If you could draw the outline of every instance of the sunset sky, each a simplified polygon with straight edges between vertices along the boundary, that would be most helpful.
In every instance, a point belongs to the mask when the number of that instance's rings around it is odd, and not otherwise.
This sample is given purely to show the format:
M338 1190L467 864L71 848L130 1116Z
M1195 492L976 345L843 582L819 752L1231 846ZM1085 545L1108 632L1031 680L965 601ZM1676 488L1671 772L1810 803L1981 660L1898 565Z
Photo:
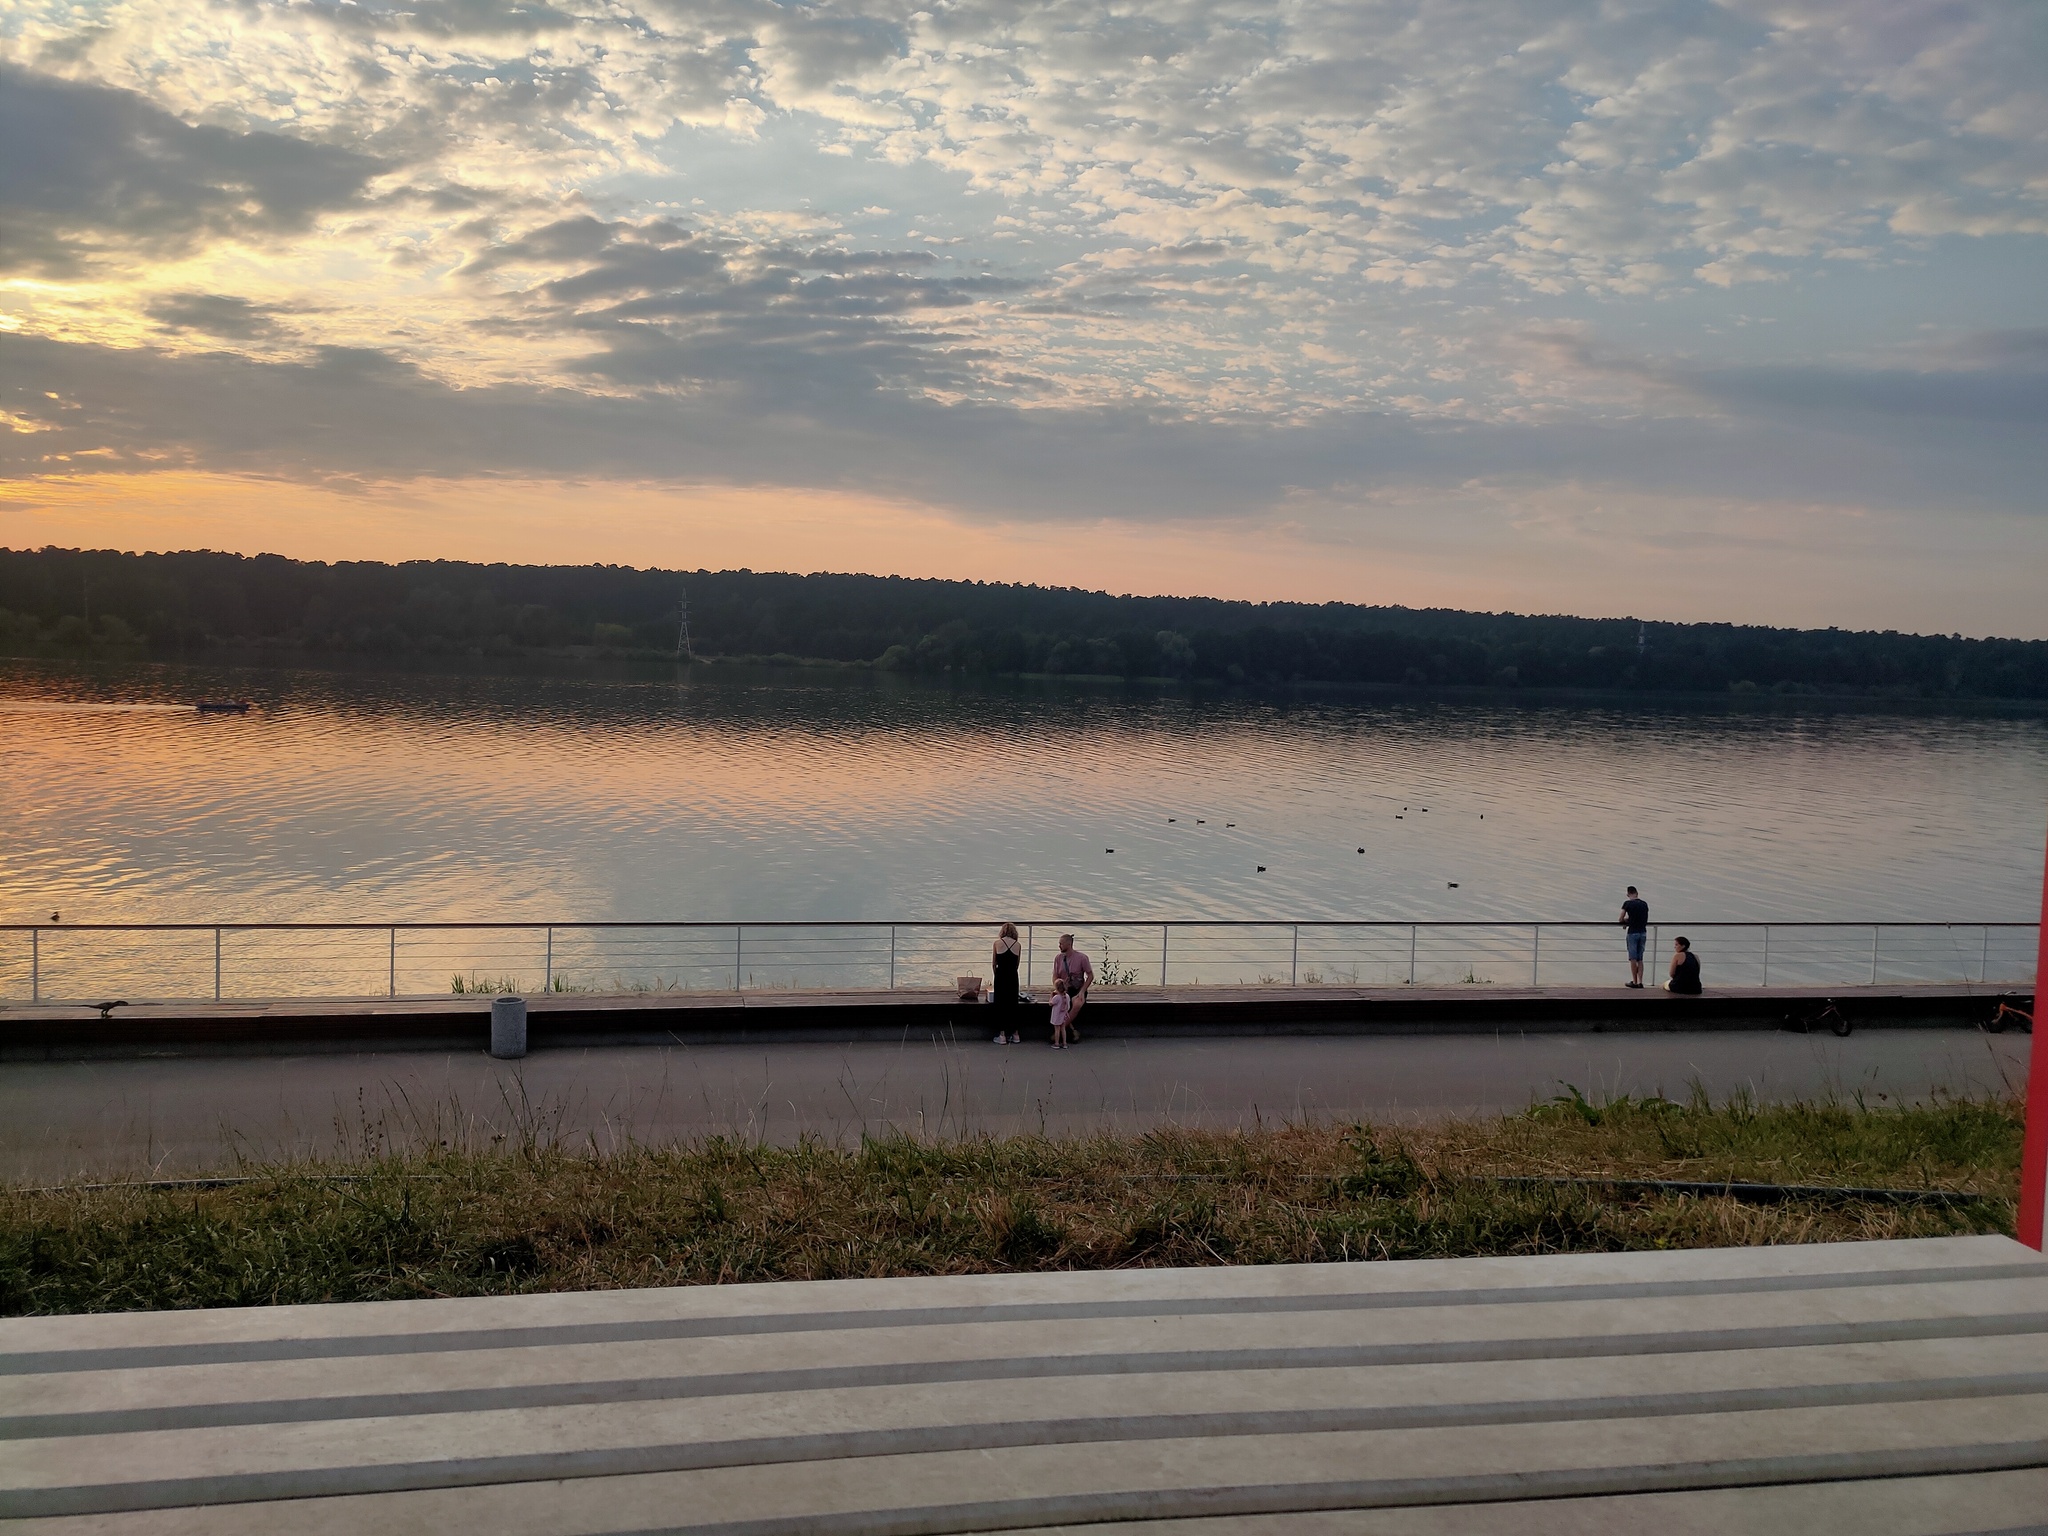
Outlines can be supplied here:
M0 544L268 550L313 558L462 558L893 572L1159 591L2048 636L2048 6L2004 3L1573 3L1569 0L784 4L763 0L0 1Z

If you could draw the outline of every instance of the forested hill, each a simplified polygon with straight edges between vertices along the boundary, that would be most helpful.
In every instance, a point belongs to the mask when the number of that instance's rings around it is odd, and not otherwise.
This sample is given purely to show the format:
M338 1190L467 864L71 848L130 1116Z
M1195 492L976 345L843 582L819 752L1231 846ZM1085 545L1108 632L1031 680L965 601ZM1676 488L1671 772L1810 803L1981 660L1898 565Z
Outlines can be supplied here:
M0 653L22 656L196 658L216 650L461 656L550 651L673 653L686 589L693 651L700 657L814 660L923 672L1100 674L1241 681L1849 694L1886 697L2048 699L2048 642L1516 615L1374 607L1116 596L1073 589L842 575L646 571L611 566L545 567L436 562L328 564L205 552L151 554L47 549L0 552Z

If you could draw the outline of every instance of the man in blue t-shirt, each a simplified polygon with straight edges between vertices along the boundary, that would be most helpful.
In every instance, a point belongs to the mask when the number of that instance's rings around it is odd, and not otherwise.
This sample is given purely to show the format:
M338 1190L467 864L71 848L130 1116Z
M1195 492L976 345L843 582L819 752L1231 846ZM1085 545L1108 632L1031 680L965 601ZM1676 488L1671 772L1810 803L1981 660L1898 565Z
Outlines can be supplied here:
M1639 989L1643 987L1643 973L1648 921L1648 904L1639 896L1636 886L1627 886L1627 892L1618 921L1624 927L1631 978L1626 985L1630 988Z

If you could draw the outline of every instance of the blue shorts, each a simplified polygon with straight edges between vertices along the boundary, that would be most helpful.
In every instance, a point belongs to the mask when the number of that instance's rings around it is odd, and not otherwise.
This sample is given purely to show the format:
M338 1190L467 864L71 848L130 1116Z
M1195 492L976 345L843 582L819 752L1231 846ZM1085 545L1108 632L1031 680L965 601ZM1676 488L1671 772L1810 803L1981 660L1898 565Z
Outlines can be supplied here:
M1647 931L1630 931L1626 934L1627 952L1630 961L1639 963L1644 959L1647 940Z

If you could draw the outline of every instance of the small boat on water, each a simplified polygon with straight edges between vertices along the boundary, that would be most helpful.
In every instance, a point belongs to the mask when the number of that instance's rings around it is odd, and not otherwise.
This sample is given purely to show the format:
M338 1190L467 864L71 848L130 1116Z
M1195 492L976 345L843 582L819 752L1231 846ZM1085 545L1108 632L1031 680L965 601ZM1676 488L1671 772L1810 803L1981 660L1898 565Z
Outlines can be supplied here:
M224 700L200 700L195 706L198 712L212 714L247 714L252 707L251 701Z

